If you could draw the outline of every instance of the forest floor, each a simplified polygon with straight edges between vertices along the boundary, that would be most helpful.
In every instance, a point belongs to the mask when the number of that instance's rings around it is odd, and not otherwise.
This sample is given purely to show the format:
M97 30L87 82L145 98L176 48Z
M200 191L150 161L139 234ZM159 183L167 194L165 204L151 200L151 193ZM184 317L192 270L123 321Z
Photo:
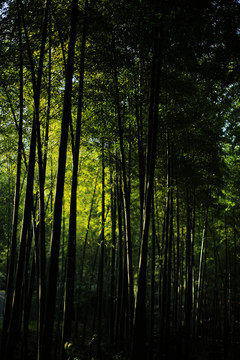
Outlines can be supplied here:
M240 343L232 343L227 346L228 347L224 346L223 342L206 342L192 346L192 350L189 357L189 360L235 360L240 359ZM13 360L36 360L37 338L37 334L35 330L30 329L28 336L28 355L23 354L23 339L21 336L18 342L17 349ZM78 346L74 347L73 356L68 359L89 360L89 348L88 344L84 346L76 345ZM170 348L175 349L174 353L170 354L169 353L169 357L161 356L161 360L186 360L186 356L181 356L180 352L176 348L174 343L170 344ZM121 354L116 355L104 354L103 352L102 360L128 360ZM55 359L57 360L61 358L60 353L55 353ZM0 321L0 344L1 342L1 328L2 324ZM92 359L97 360L97 358L93 355ZM154 357L154 359L158 360L158 357ZM60 346L55 347L59 350ZM1 359L1 353L0 356Z
M240 344L235 344L231 343L226 346L224 346L223 342L216 342L214 343L208 343L201 346L202 347L198 346L195 350L193 348L193 354L190 360L236 360L240 358Z

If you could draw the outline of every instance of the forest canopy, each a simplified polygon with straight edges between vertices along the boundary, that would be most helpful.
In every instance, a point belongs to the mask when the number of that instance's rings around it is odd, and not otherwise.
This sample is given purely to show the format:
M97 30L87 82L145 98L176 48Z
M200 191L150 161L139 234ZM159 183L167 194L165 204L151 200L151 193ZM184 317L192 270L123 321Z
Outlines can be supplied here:
M1 359L163 359L189 359L198 353L205 359L211 351L226 359L233 359L239 350L240 256L239 236L240 232L240 121L239 81L240 69L240 3L236 0L197 1L181 0L120 0L9 0L0 2L0 225L0 288L5 298L4 316L1 328Z

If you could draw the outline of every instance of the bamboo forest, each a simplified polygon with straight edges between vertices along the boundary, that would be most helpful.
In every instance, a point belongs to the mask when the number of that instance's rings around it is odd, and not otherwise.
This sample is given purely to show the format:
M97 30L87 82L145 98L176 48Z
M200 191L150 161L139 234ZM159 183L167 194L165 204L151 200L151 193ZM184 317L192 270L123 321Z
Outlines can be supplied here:
M233 360L240 358L240 65L240 2L235 0L7 0L0 2L0 292L0 359L5 360Z

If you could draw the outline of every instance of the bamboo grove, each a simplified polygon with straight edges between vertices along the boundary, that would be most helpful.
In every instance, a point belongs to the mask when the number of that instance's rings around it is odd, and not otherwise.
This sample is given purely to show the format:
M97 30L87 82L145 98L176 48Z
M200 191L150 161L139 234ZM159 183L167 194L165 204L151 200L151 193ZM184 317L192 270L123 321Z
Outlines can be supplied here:
M226 359L236 358L240 334L239 225L240 210L239 78L240 41L239 37L240 11L238 0L171 1L137 0L130 1L84 0L1 0L0 106L0 213L0 287L5 293L5 305L1 333L1 359L188 359L199 353L205 360L208 353Z

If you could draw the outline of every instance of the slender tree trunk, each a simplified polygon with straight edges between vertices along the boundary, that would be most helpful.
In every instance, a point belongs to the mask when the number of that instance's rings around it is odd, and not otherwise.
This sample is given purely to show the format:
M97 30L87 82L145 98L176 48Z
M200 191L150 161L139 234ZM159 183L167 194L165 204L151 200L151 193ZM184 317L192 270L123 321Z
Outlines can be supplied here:
M156 263L155 258L156 260L156 248L155 250L156 244L156 238L155 217L154 197L153 195L152 206L152 254L152 258L151 263L152 261L151 268L151 298L150 319L150 341L149 339L150 347L149 352L150 356L150 360L154 358L154 342L155 318L154 314L155 310L155 267Z
M229 305L230 301L229 296L229 260L228 255L229 251L228 246L229 241L228 236L227 222L226 215L225 216L225 274L224 295L224 360L228 360L229 346L229 334L230 330L229 327Z
M54 207L54 216L51 243L48 281L46 299L46 304L44 326L44 333L40 359L42 360L51 357L51 351L53 334L54 318L54 313L56 301L57 278L58 274L58 263L60 240L61 227L62 207L66 161L66 156L68 133L69 126L71 115L71 105L72 83L74 64L74 59L76 35L76 30L78 7L78 0L72 0L71 7L71 26L69 43L68 54L64 99L60 144L59 148L58 169Z
M122 218L122 200L121 202L122 196L121 191L122 187L120 182L122 177L117 177L117 207L118 213L117 211L118 219L118 278L117 282L118 284L117 293L116 316L116 320L115 341L116 345L122 342L123 338L124 328L124 321L125 317L124 310L125 312L124 305L124 299L125 299L123 295L124 283L123 257L123 249ZM118 174L118 167L115 172ZM118 352L118 346L115 351Z
M113 41L113 51L114 71L114 75L116 94L116 103L118 123L118 128L120 144L120 152L121 166L123 182L123 199L124 209L125 231L126 245L127 265L128 287L128 312L129 316L128 321L129 331L131 334L133 316L134 304L133 278L132 252L131 230L130 217L130 190L128 186L127 177L126 164L123 134L122 119L120 107L120 102L118 80L117 67L116 60L114 38Z
M173 153L171 141L168 133L167 138L168 136L168 197L169 197L168 201L169 211L168 210L169 216L169 231L168 248L167 259L165 259L167 262L167 274L166 297L166 313L164 331L165 335L166 359L169 355L169 336L170 332L171 302L171 289L172 267L172 259L173 237L173 230L174 232L173 225Z
M64 318L62 340L62 358L66 360L67 355L64 349L65 342L71 340L72 324L74 297L75 275L76 249L76 234L77 202L77 194L78 174L79 162L80 140L82 120L83 93L84 75L85 46L86 40L86 25L88 0L85 1L85 10L83 32L82 39L81 56L80 79L79 89L78 106L77 122L75 144L73 158L73 165L72 184L71 193L70 216L69 227L68 250L67 260L66 281L64 312Z
M115 273L116 255L115 257L116 251L116 198L117 194L116 183L116 173L113 179L112 173L110 173L111 198L111 210L112 232L112 239L111 260L111 269L110 290L110 341L110 345L111 343L113 348L114 344L114 334L115 312L115 305L116 301L115 296L116 298L116 293L115 288L116 290L115 279Z
M175 294L174 301L175 299L174 308L174 326L176 330L178 328L179 320L178 314L179 302L179 285L180 265L180 226L179 207L179 195L178 190L177 188L176 201L176 219L177 225L176 252L177 250L176 258L176 262L175 281Z
M191 279L192 295L192 317L191 321L192 331L192 335L196 334L195 333L195 296L196 298L195 289L195 265L194 256L195 236L195 232L196 212L196 187L194 183L193 186L193 201L192 218L192 222L191 241L191 273L192 281Z
M197 288L196 301L195 320L195 333L197 337L198 335L198 330L200 318L201 306L201 300L202 296L201 295L202 291L203 277L203 266L204 254L207 231L208 211L208 209L207 208L206 212L205 221L203 229L201 244L200 256L199 261L198 279Z
M235 343L237 340L237 317L238 291L238 283L237 278L238 280L237 269L237 234L236 221L236 217L235 208L234 210L234 223L233 227L234 237L234 270L233 274L234 282L233 287L234 285L233 296L233 339Z
M43 165L43 170L44 178L45 178L47 162L48 149L49 131L50 118L51 100L51 96L52 76L51 74L52 70L52 52L51 45L52 47L51 34L52 28L51 15L49 15L49 41L48 62L48 88L47 93L48 91L47 102L47 112L46 116L45 135L44 144Z
M148 238L150 218L152 200L153 190L153 183L155 167L156 150L158 123L159 88L160 84L161 54L162 17L161 20L156 28L154 41L151 89L148 129L148 136L146 156L145 178L144 185L144 195L143 218L142 232L140 254L138 272L138 283L134 317L134 329L133 338L132 357L133 359L142 358L146 358L147 354L146 339L146 280L147 258ZM160 7L159 5L155 8L160 11Z
M10 259L8 269L5 304L3 325L2 332L2 345L1 343L2 352L4 354L7 336L7 331L9 324L11 312L12 295L13 291L16 258L17 244L17 230L18 224L19 206L20 194L21 174L22 152L22 136L23 114L23 60L22 39L22 35L20 14L18 10L18 23L19 45L19 114L18 137L18 150L17 165L16 180L14 201L13 216L12 235L11 242Z
M100 360L102 359L102 334L103 326L102 328L103 319L102 314L103 292L103 285L104 264L105 242L105 186L105 164L104 143L104 139L102 139L102 219L101 240L101 244L99 264L98 284L98 288L97 311L97 355Z
M134 86L135 90L135 98L136 118L137 127L138 145L139 175L139 184L140 204L140 222L142 225L143 221L143 209L144 189L144 177L145 171L144 164L144 160L143 139L143 134L141 110L140 110L139 111L139 106L136 81ZM141 109L141 105L140 104L140 109Z
M186 193L187 191L186 199L187 215L186 213L187 219L187 223L186 246L186 286L185 309L185 356L186 360L188 360L189 356L190 348L190 342L189 344L190 338L191 329L192 309L192 277L191 254L191 228L192 228L191 224L191 220L190 197L189 190L187 187Z
M216 340L219 339L221 332L221 316L218 316L222 313L221 312L219 301L220 296L219 295L219 287L218 283L219 271L220 266L219 265L218 253L217 248L216 239L217 238L213 237L214 255L214 333L213 337L215 341Z
M169 340L171 321L171 314L172 308L171 310L172 294L172 263L173 233L174 229L173 228L173 194L172 187L171 185L170 196L170 208L169 229L169 241L168 262L168 269L167 273L168 277L167 282L167 299L166 320L166 336L167 356L168 356L170 345Z
M166 352L167 348L166 327L167 329L167 305L168 283L168 270L169 248L169 226L170 204L170 191L171 193L169 179L169 172L167 178L167 195L165 209L165 214L163 230L163 246L164 252L163 261L163 265L162 288L161 305L160 324L160 345L161 347L160 352L162 353Z
M24 30L26 39L28 55L30 63L34 98L34 109L36 125L35 129L37 142L38 162L39 186L39 216L40 238L39 245L40 249L39 272L39 292L38 290L39 298L39 320L38 359L40 355L40 346L43 327L45 292L45 268L46 264L45 253L45 211L44 190L45 176L42 149L42 143L40 129L39 111L41 87L43 71L43 64L45 52L45 46L47 38L48 17L51 0L47 0L45 3L45 10L42 31L42 38L40 50L39 64L37 71L37 78L35 74L34 63L30 46L29 36L25 22L23 5L21 0L19 0Z
M45 280L46 275L45 272L46 263L45 244L45 208L44 191L45 177L43 157L42 150L42 143L40 129L39 109L41 86L43 68L43 64L45 48L46 41L47 37L48 17L49 9L51 0L46 1L45 15L44 19L42 41L40 53L40 57L37 78L37 84L34 96L35 98L36 124L37 139L38 161L39 185L40 196L39 199L39 214L40 240L39 245L40 243L39 280L39 335L40 337L38 345L38 358L40 358L40 346L43 329L44 310L45 304L45 289L46 285Z
M30 227L28 234L28 243L26 255L25 268L24 292L23 298L24 298L23 302L24 308L23 307L24 314L23 329L24 337L23 346L23 350L24 358L27 359L28 355L28 339L29 331L28 331L30 316L31 306L32 302L33 290L35 279L35 272L36 268L34 258L34 256L32 260L31 267L29 265L31 258L30 259L31 251L31 245L32 241L33 233L32 229Z

